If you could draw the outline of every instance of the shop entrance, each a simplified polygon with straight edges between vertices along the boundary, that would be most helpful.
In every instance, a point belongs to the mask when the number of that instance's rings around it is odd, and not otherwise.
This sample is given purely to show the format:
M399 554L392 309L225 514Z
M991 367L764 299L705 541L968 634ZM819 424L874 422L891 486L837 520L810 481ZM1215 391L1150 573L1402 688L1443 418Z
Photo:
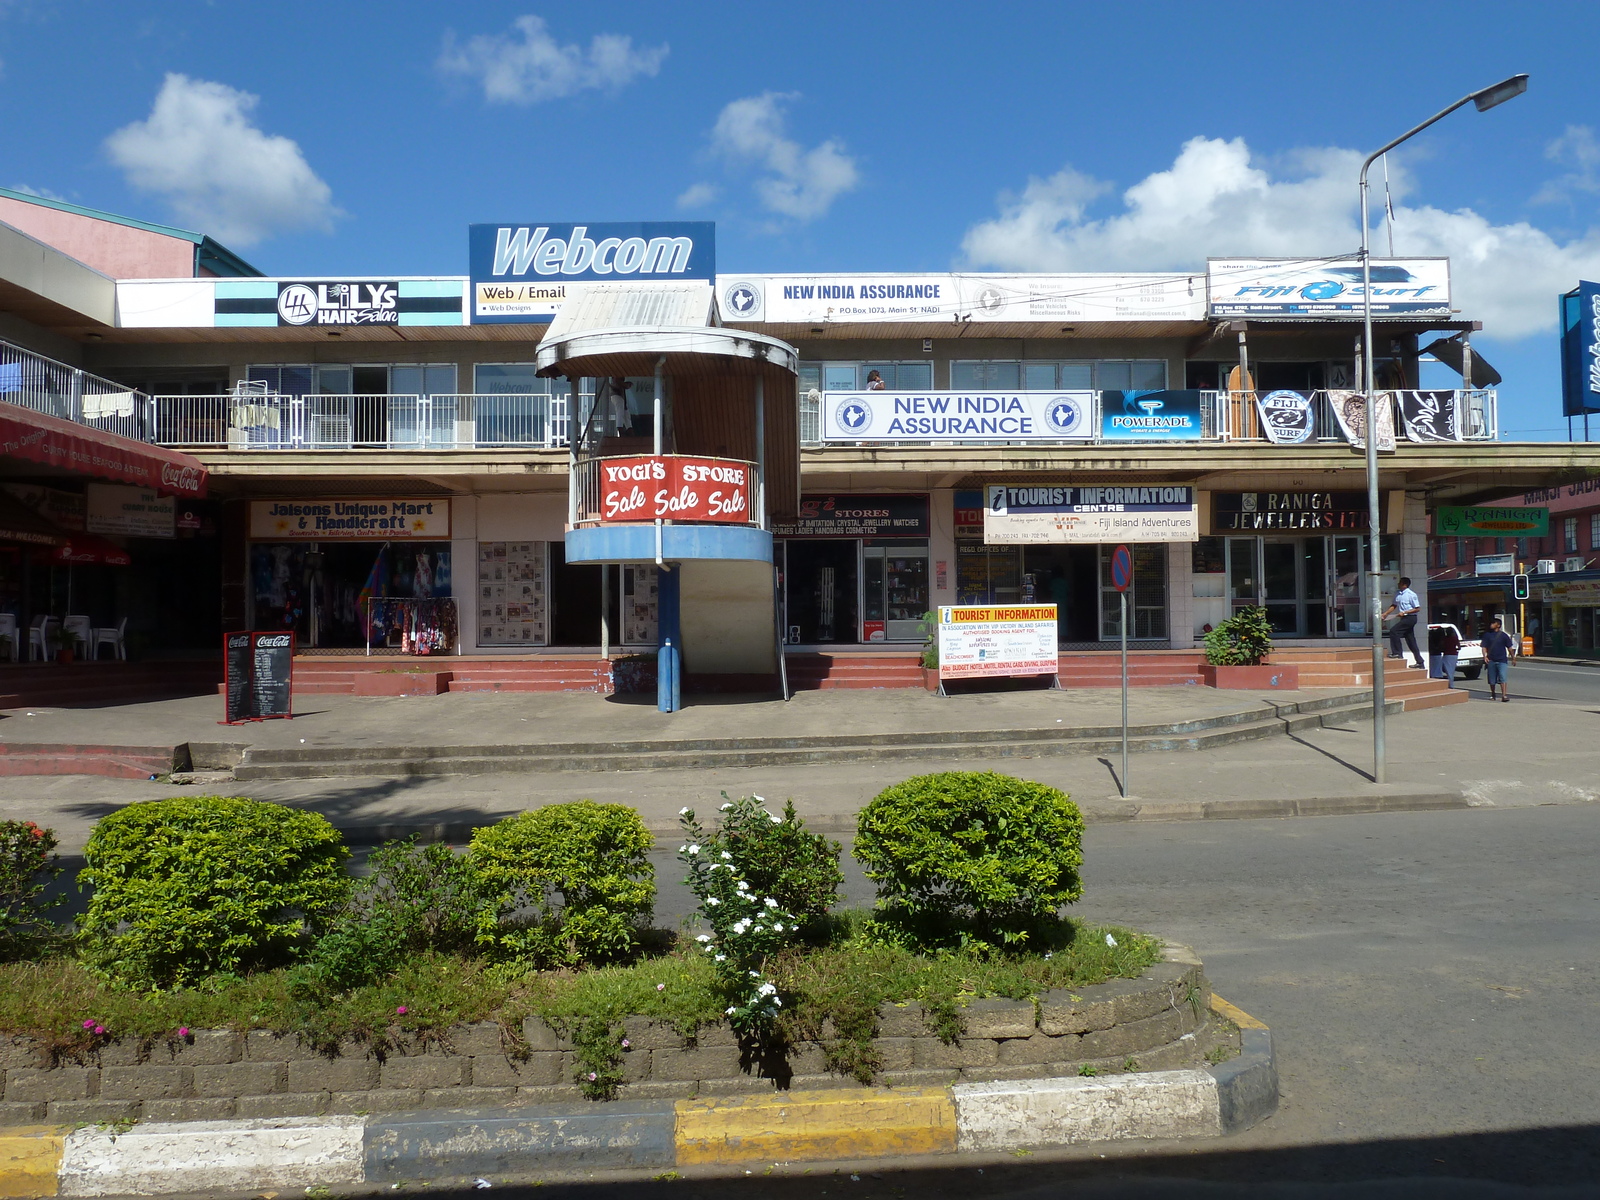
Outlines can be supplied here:
M861 543L854 539L796 539L783 542L787 621L786 638L792 644L857 643L860 633L858 622L858 566ZM922 559L926 579L926 550Z
M1023 547L1022 602L1054 603L1057 607L1058 640L1064 642L1091 642L1100 639L1099 628L1097 547L1092 545L1038 545Z
M601 566L591 564L566 564L564 543L552 541L550 545L551 580L551 644L558 646L598 646L600 642L600 617L602 606Z
M1230 612L1256 605L1264 607L1274 633L1287 638L1367 635L1366 614L1370 607L1365 558L1366 538L1358 536L1294 538L1230 537L1226 539L1226 568ZM1394 539L1386 535L1380 544L1387 579L1398 571Z
M425 599L448 597L452 594L451 548L448 542L392 543L355 541L347 542L253 543L250 550L254 629L293 629L299 646L308 649L358 649L367 646L365 592L376 598Z

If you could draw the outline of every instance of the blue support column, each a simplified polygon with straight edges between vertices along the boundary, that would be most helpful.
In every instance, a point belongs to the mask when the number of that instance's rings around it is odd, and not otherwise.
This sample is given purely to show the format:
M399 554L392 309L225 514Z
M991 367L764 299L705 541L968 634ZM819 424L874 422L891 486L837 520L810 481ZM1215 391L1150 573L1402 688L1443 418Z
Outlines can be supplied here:
M671 569L658 570L658 711L671 713L681 709L681 702L680 567L676 565Z

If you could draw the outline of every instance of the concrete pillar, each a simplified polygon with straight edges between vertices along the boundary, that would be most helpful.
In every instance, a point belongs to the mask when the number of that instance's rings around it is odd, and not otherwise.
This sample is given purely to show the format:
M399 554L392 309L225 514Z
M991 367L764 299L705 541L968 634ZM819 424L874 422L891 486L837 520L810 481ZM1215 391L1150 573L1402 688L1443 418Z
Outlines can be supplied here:
M1168 543L1167 627L1171 646L1175 649L1187 648L1195 644L1193 607L1192 544L1188 542Z

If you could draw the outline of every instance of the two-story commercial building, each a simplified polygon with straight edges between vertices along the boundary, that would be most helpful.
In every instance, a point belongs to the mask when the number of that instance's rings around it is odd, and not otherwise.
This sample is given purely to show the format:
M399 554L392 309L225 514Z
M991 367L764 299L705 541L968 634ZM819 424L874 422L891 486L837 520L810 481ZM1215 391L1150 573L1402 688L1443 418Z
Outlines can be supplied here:
M1207 628L1243 605L1263 604L1283 644L1363 644L1374 616L1362 441L1360 269L1355 260L1197 260L1189 272L1104 274L842 273L808 275L718 271L710 224L473 226L464 275L269 278L195 234L157 233L202 248L188 272L145 276L129 256L81 259L153 229L47 200L1 193L0 232L0 405L121 437L202 465L206 494L157 504L138 536L84 522L133 560L80 596L95 627L125 618L151 649L214 646L224 629L292 628L303 654L443 652L485 660L628 659L662 641L663 571L690 560L670 598L688 675L755 687L785 660L918 651L924 613L952 603L1053 602L1063 654L1109 649L1121 633L1108 556L1122 542L1134 551L1128 634L1136 651L1191 650ZM1430 509L1575 481L1600 469L1594 448L1500 441L1493 373L1470 349L1476 322L1453 309L1446 262L1421 258L1373 266L1381 500L1377 523L1384 593L1401 574L1427 579ZM595 460L663 455L746 464L752 485L739 542L700 545L689 527L730 523L703 511L616 509ZM0 603L21 626L68 603L58 565L0 532ZM0 469L16 503L75 516L108 481L31 463L0 446ZM153 562L179 573L189 602L175 623L159 590L122 585ZM1461 367L1460 387L1422 389L1417 360L1426 353ZM638 524L651 544L595 539L587 529Z

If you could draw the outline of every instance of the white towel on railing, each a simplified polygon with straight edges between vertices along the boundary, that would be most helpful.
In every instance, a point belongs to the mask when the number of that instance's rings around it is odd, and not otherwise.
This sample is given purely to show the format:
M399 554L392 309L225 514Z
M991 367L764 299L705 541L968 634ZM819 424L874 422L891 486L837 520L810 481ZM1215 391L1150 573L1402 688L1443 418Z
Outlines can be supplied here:
M82 395L82 405L84 420L133 417L135 408L135 393L130 391Z
M281 417L279 409L274 406L266 404L243 404L232 406L229 411L229 426L234 429L279 428Z

